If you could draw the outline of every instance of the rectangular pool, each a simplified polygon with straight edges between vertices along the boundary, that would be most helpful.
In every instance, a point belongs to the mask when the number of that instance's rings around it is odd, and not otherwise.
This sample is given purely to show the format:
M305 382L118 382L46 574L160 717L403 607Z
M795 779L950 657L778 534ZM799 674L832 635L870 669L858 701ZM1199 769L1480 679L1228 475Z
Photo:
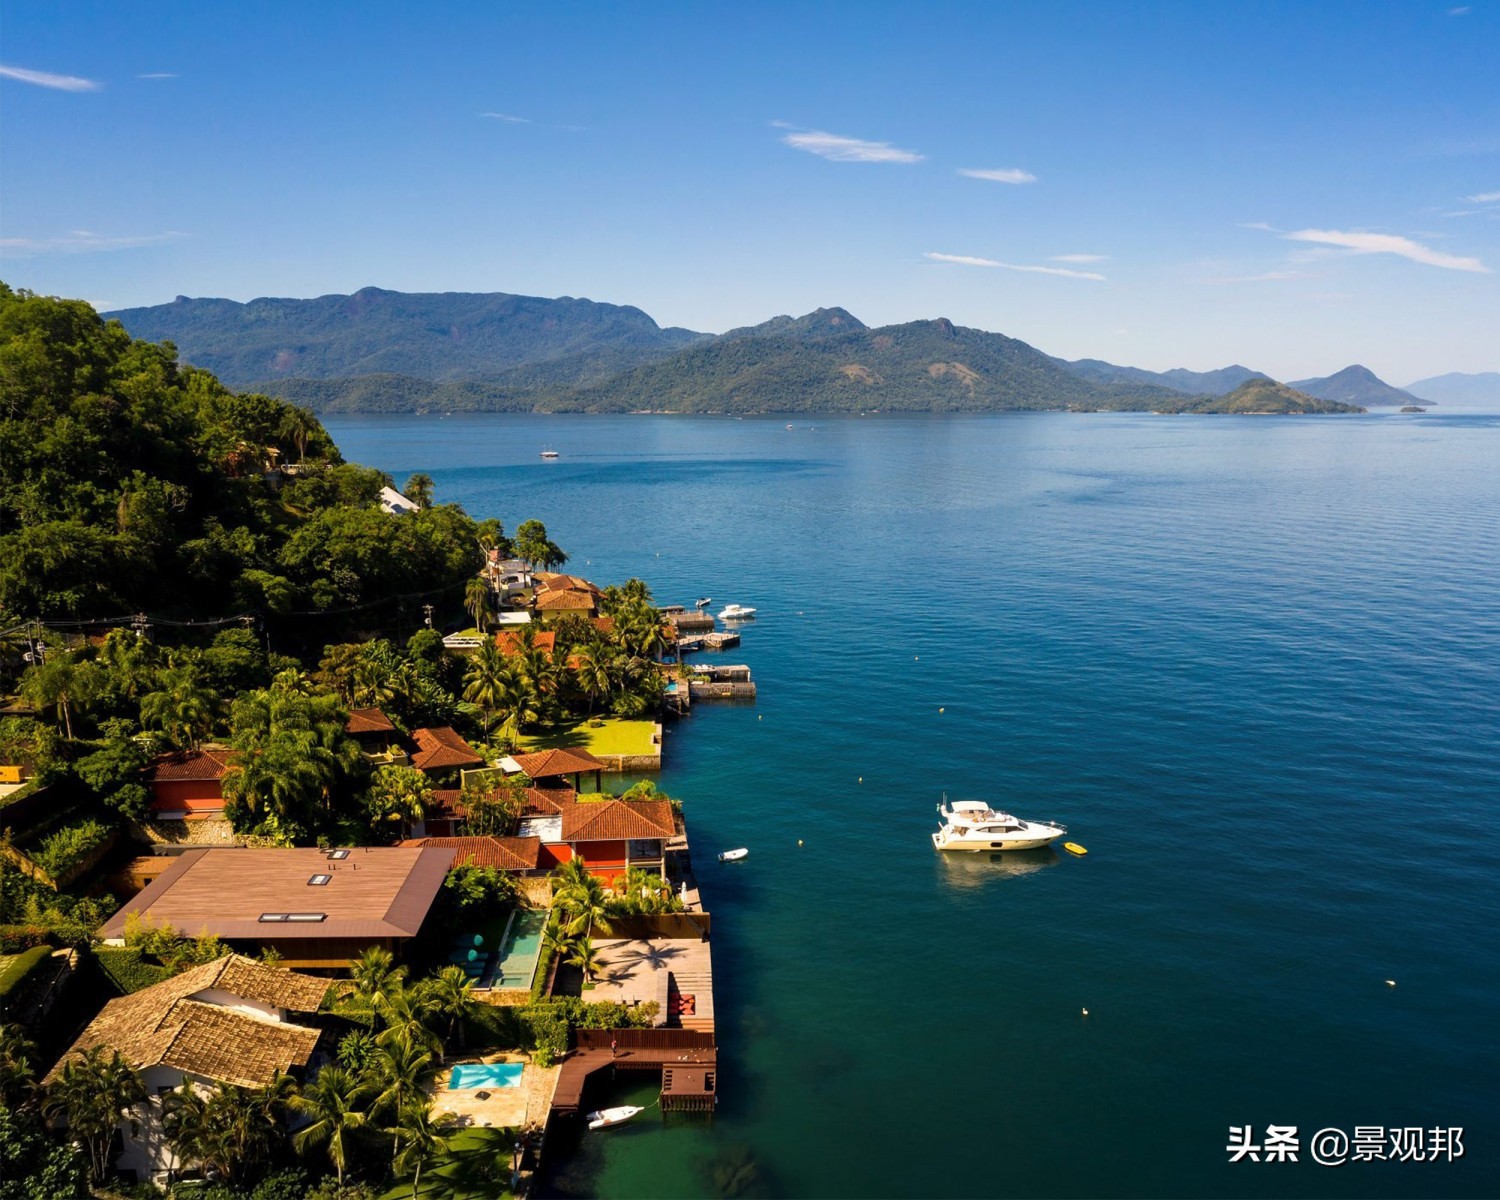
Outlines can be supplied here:
M450 1089L465 1089L513 1087L521 1086L524 1063L498 1063L494 1064L462 1064L453 1066L449 1082Z
M521 909L514 913L501 943L492 988L529 989L532 985L540 953L542 933L546 926L549 914L544 909Z

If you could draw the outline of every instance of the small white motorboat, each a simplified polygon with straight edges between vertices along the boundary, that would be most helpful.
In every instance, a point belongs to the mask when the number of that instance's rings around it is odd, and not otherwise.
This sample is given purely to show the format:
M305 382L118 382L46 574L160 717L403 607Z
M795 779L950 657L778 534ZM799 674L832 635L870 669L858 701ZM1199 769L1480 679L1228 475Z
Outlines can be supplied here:
M727 621L753 619L757 609L736 604L729 604L718 613L718 620Z
M718 855L719 862L730 862L742 860L747 857L749 852L747 848L737 848L723 852Z
M587 1129L597 1130L624 1123L645 1110L640 1106L618 1106L599 1110L586 1114Z
M559 456L559 452L545 448L540 455L543 459L557 459Z
M706 608L712 604L712 597L703 597L695 601L695 608L702 609Z

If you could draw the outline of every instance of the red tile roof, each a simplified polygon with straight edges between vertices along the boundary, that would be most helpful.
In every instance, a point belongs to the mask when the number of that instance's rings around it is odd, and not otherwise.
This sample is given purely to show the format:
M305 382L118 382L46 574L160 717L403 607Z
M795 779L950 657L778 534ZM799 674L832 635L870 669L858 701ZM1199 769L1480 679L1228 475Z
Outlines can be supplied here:
M481 765L484 761L460 735L450 727L416 729L412 735L418 746L418 752L412 756L412 765L419 770L437 770L450 768Z
M562 839L566 843L606 840L643 839L670 839L675 833L675 822L670 802L665 800L635 801L613 799L606 801L575 803L562 808Z
M561 812L564 806L576 802L577 793L570 787L552 788L530 787L525 790L526 807L524 811L529 814L556 814Z
M206 748L196 751L177 752L160 756L147 765L146 776L149 782L200 781L214 781L222 779L228 769L228 761L231 751L226 748Z
M462 799L463 794L460 789L433 789L424 808L425 815L430 818L451 819L461 819L467 815L467 809Z
M591 592L567 589L563 590L550 590L537 594L533 605L540 611L581 611L592 610L597 607L597 597Z
M519 653L522 647L518 633L513 630L501 630L495 634L495 644L507 657ZM555 631L537 631L534 636L533 646L536 650L550 655L555 648L556 636Z
M539 837L482 837L430 837L419 839L407 839L401 845L428 848L452 849L454 855L454 866L469 865L518 871L537 869L541 844Z
M535 779L603 770L606 764L585 750L574 748L559 748L512 756L515 762L528 777Z
M615 619L610 616L600 616L591 619L592 624L599 632L607 635L613 633L615 629Z
M345 732L352 735L382 733L395 733L395 727L380 709L376 708L351 709L345 728Z

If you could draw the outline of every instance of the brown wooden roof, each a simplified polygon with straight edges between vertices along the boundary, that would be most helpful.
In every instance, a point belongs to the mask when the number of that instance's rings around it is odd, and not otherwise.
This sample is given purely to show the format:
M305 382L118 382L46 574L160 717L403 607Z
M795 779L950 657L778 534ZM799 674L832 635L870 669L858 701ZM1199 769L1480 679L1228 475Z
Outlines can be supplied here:
M484 761L460 735L450 727L416 729L412 735L419 749L412 757L412 765L419 770L437 770L459 767L481 765Z
M574 748L558 748L513 756L515 762L530 779L537 779L603 770L606 764L585 750Z
M380 709L376 708L351 709L344 731L351 735L385 733L396 733L395 727Z
M535 837L505 837L481 836L477 837L430 837L403 841L402 846L434 847L453 850L454 866L469 865L515 871L537 869L542 839Z
M176 752L159 756L151 761L146 768L146 777L149 782L202 781L216 781L222 779L228 770L228 762L231 751L227 748L214 747L191 751Z
M232 954L106 1004L48 1075L54 1079L68 1060L98 1045L116 1050L137 1070L160 1064L217 1081L248 1087L263 1086L277 1074L308 1063L320 1031L290 1022L277 1023L192 997L214 989L296 1011L315 1011L327 989L328 982L270 967Z
M165 922L186 937L206 932L222 938L264 942L292 939L406 938L417 934L452 862L452 851L434 848L384 847L351 849L346 859L333 859L317 848L225 848L190 851L118 911L99 932L106 939L123 937L127 916L137 911L155 923ZM323 920L294 922L259 920L267 913L323 913ZM311 876L329 874L326 886L309 885Z
M652 839L671 838L675 832L675 822L670 802L665 800L613 800L575 803L562 808L562 839L568 843L603 840Z

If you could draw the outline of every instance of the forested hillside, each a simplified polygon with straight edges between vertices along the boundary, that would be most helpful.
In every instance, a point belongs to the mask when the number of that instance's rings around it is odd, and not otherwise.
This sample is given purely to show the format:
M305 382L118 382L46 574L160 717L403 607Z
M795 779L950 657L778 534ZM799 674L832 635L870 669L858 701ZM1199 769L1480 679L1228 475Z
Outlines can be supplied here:
M109 615L139 611L182 615L342 611L407 594L460 586L478 568L477 525L456 506L433 505L410 517L394 518L379 509L376 496L389 479L378 471L343 462L320 422L307 411L263 395L234 393L205 370L179 366L171 349L132 339L118 323L105 321L86 303L35 296L0 286L0 625L24 618Z

